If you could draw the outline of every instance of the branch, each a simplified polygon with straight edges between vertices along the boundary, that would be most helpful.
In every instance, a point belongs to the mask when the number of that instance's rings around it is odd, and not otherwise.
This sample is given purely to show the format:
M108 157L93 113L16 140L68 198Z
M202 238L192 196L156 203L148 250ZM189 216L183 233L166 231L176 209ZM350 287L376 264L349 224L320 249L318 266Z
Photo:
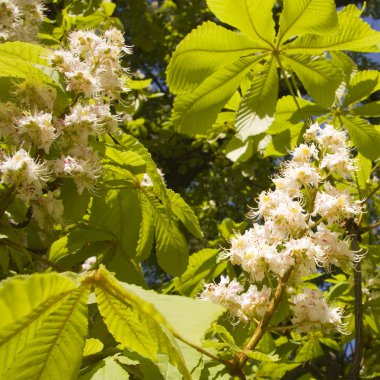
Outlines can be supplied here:
M350 374L350 380L358 380L360 371L363 354L363 318L362 295L361 262L359 261L356 265L354 272L354 283L355 305L355 345L353 357L352 366ZM358 251L359 247L357 234L353 234L353 239L351 245L351 249L354 251Z
M285 289L293 270L293 266L287 270L287 271L281 278L268 308L262 319L258 325L255 331L250 340L242 352L235 357L234 364L236 368L243 368L248 359L247 352L253 350L257 345L264 334L274 314L275 313L284 293Z

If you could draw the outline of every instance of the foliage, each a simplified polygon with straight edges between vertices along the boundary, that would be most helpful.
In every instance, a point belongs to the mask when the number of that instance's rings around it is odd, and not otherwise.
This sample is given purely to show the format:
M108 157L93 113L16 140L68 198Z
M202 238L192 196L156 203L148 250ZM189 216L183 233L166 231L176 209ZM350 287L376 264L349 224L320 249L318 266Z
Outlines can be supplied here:
M378 11L376 2L369 2L367 9L350 4L337 11L333 0L264 0L102 1L54 0L41 7L39 1L27 3L20 0L0 3L0 145L0 224L0 304L0 379L66 379L181 379L267 379L360 378L375 378L380 372L377 356L380 342L379 307L378 191L379 129L379 72L363 53L379 53L380 35L362 17ZM258 193L269 188L278 168L284 177L284 161L300 142L312 121L348 132L356 167L350 177L325 169L326 178L338 192L348 194L366 207L357 219L345 213L330 233L342 232L341 243L351 241L351 250L364 257L353 268L338 261L326 265L327 272L303 273L301 286L287 286L286 275L267 269L259 294L262 304L268 295L271 307L236 325L229 322L238 314L223 297L218 302L233 311L228 317L225 307L196 299L207 282L206 290L217 289L227 277L246 290L251 280L237 263L223 260L247 231L246 211L255 206ZM321 289L328 297L319 303L344 311L345 336L332 329L308 331L292 328L298 303L306 302L304 294L319 294ZM314 205L313 187L305 183L303 207ZM275 248L281 256L289 236ZM310 237L318 226L310 225Z

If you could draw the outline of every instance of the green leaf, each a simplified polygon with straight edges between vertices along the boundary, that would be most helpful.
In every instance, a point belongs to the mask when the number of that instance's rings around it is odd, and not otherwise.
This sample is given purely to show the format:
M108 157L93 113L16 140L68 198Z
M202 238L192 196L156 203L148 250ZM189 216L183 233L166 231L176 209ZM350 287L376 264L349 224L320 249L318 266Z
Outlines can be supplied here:
M338 32L338 20L335 3L333 0L284 0L284 6L283 11L280 17L279 25L280 25L278 37L280 41L284 42L289 39L295 36L300 36L307 33L322 34L330 34Z
M257 135L267 130L273 121L273 116L275 111L278 94L278 86L277 63L276 59L273 56L270 61L264 66L261 72L257 72L250 87L243 97L237 113L236 124L237 133L239 138L244 141L250 136Z
M225 269L227 264L225 260L218 261L219 249L203 249L191 255L189 259L189 264L186 270L181 277L174 280L174 284L177 291L181 294L191 297L195 297L196 295L201 289L203 283L211 281L222 273Z
M348 50L362 52L373 52L378 51L377 45L380 43L380 33L372 29L369 24L360 19L357 15L350 12L345 12L341 11L338 15L339 25L339 32L332 35L320 36L313 34L305 35L286 45L286 49L298 52L307 52L310 54L320 54L326 51Z
M274 23L272 15L272 11L275 1L273 0L267 0L259 2L247 0L207 0L207 4L211 10L221 21L238 29L263 49L270 49L274 41L275 33Z
M277 355L273 355L265 354L261 352L257 351L250 351L246 353L248 357L249 357L252 359L263 362L274 362L280 360L279 356Z
M323 355L324 354L323 350L320 345L319 341L315 339L311 339L306 342L298 351L296 356L295 361L300 362L304 362Z
M15 59L19 59L40 65L48 66L48 61L47 59L51 53L49 50L39 45L35 45L35 44L17 41L12 42L7 42L0 45L0 55L5 55L9 58Z
M305 119L307 120L312 117L317 116L328 113L328 109L322 107L305 99L297 97L294 99L292 96L288 95L289 96L284 96L277 101L275 116L274 121L270 127L265 131L269 134L277 134L282 132L288 129L292 129L295 124L297 124ZM298 102L296 104L295 99Z
M85 286L72 291L71 295L58 309L48 316L34 337L28 343L26 347L22 352L18 353L16 365L10 369L7 378L11 377L15 380L34 379L43 380L56 379L60 378L69 379L75 378L79 371L82 359L82 354L85 342L85 337L87 333L87 308L88 290Z
M312 98L321 105L327 107L331 105L335 98L335 92L343 79L341 71L328 60L322 57L310 57L309 55L299 54L300 55L282 56L282 60L285 65L290 67L297 75Z
M206 78L217 70L226 65L237 61L240 57L252 54L259 48L254 42L248 39L243 35L231 31L219 26L212 22L205 22L194 30L183 39L176 49L171 59L167 69L167 82L171 92L177 94L189 92L193 90L203 82Z
M358 70L357 66L353 60L346 54L340 51L331 51L329 54L334 65L338 67L344 74L345 78L345 82L346 84L350 82L351 75L356 71Z
M115 356L113 357L108 357L102 360L93 368L79 377L78 380L129 380L129 375L123 368L119 363L117 359L119 357Z
M376 130L374 126L370 124L365 120L358 117L351 117L342 115L341 117L344 125L347 129L350 136L354 144L362 155L370 160L374 160L379 157L380 153L379 149L380 143L380 132Z
M198 219L194 212L188 204L184 201L180 195L169 189L168 190L168 195L171 203L172 209L174 213L184 225L188 231L198 238L203 238L203 233L200 227Z
M141 196L145 196L150 203L152 208L152 212L154 220L155 235L156 241L156 253L159 266L173 276L178 276L184 272L188 263L188 250L186 242L175 221L171 220L165 212L164 208L155 195L147 191L141 193Z
M293 125L291 129L288 129L280 133L273 136L271 141L268 145L265 151L265 157L270 156L282 156L286 155L289 151L293 150L300 140L302 136L306 129L305 127L305 123L302 122L297 124Z
M47 54L47 50L36 45L17 41L15 42L8 42L0 45L0 77L29 78L37 79L43 82L59 86L60 82L58 73L54 70L46 66L47 62L43 55Z
M198 133L206 133L216 119L218 113L223 106L234 93L245 76L254 64L264 57L261 55L242 57L240 60L226 65L215 72L202 82L193 92L185 94L179 95L174 102L173 118L173 123L180 132L194 135Z
M180 352L176 344L169 331L169 327L165 319L156 309L153 305L137 295L121 284L114 278L109 273L103 266L98 271L98 279L95 290L99 309L109 330L115 338L122 346L156 362L158 353L167 354L171 363L177 366L185 379L191 379Z
M346 106L356 102L358 102L369 97L373 93L380 89L380 72L373 70L364 70L356 73L352 78L350 82L347 87L347 93L342 106Z
M139 236L139 228L141 221L141 212L139 200L139 195L137 190L132 188L117 190L110 190L104 195L94 197L91 209L90 221L90 225L95 228L103 229L114 236L114 240L118 242L126 257L131 258L135 257Z
M360 189L364 190L368 188L370 176L372 168L372 161L361 154L359 152L355 159L356 160L358 164L358 168L355 172L354 175L357 181L357 183Z
M4 372L8 368L13 366L15 361L19 354L36 334L36 333L48 316L63 304L70 296L76 287L75 283L64 276L53 273L47 274L35 274L31 276L16 277L3 281L0 286L0 308L1 312L0 327L0 377L3 378Z
M147 198L143 193L139 192L139 199L141 207L141 223L140 223L138 240L136 250L136 256L139 260L143 260L149 257L152 249L154 233L154 220L152 216L152 210L150 202Z
M353 115L357 115L367 117L380 117L380 101L375 101L373 102L367 103L351 109L350 111Z
M102 351L104 347L104 344L98 339L92 338L88 338L90 339L86 339L85 344L84 350L83 352L83 356L88 356L96 354Z
M169 324L171 331L174 331L182 337L195 344L200 344L206 332L212 324L225 312L225 308L219 305L209 302L191 299L191 298L173 295L166 295L158 294L152 291L148 291L136 286L124 283L122 286L129 291L135 294L153 305L161 314Z

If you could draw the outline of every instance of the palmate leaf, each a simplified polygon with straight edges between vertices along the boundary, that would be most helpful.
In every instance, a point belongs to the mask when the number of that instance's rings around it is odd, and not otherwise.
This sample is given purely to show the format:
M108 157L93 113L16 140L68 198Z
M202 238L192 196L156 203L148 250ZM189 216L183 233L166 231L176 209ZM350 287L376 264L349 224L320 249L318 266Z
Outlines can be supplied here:
M370 124L365 120L359 117L351 117L346 115L342 115L341 117L345 128L347 129L350 136L355 146L362 155L367 158L373 160L377 159L380 155L380 152L379 148L380 144L380 132L375 129L375 126Z
M179 95L174 102L174 111L172 119L174 124L180 132L191 134L205 133L216 119L218 113L223 106L238 88L240 83L244 77L254 65L256 63L263 58L263 55L254 55L242 58L221 68L212 74L199 85L193 92Z
M275 33L275 27L272 15L272 11L275 1L273 0L254 1L248 0L207 0L207 4L211 10L221 21L230 25L238 29L263 49L268 49L274 41Z
M156 243L156 254L160 267L173 276L178 276L184 272L188 263L188 250L186 242L175 221L170 219L168 215L166 214L165 209L156 197L156 196L148 191L145 191L140 193L142 197L146 197L146 200L150 202L153 217Z
M277 61L273 56L268 63L263 67L262 71L257 73L254 78L250 87L243 97L237 112L236 123L237 134L240 139L244 141L250 136L257 135L265 131L272 124L277 101L278 91Z
M103 266L98 271L95 291L99 310L102 315L109 330L118 342L124 347L136 352L142 356L157 362L157 357L159 353L168 355L170 362L178 367L179 370L185 379L191 379L179 349L169 331L169 326L164 318L151 303L147 302L136 294L129 288L124 287L114 278L109 273Z
M75 289L76 285L73 281L61 275L51 273L49 274L35 274L31 276L19 277L9 279L2 282L0 289L0 308L1 312L0 325L0 378L10 378L3 376L8 367L13 368L16 359L19 353L24 350L26 345L35 337L37 331L48 317L52 313L68 300Z
M335 3L333 0L284 0L284 7L279 22L280 27L279 30L278 37L280 41L284 42L290 38L303 35L307 33L326 34L337 33L338 20Z
M320 54L325 51L348 50L362 52L371 52L378 51L377 45L380 43L380 33L371 28L369 24L360 19L356 12L350 11L352 9L357 9L354 5L351 9L347 7L338 14L339 27L339 31L333 35L319 36L312 34L305 35L283 47L288 51L313 54Z
M22 352L18 354L15 366L11 368L4 378L19 380L27 380L74 379L79 372L85 340L87 332L87 302L89 291L87 287L83 286L71 292L71 294L60 307L47 317L33 338L28 343L26 347Z
M194 212L191 208L183 199L180 195L169 189L168 190L168 194L171 204L174 213L183 224L189 232L198 238L203 238L203 233L200 227L198 219Z
M296 55L282 55L282 61L286 67L290 67L297 75L312 98L321 105L327 107L331 105L335 98L335 92L339 85L343 79L342 72L328 60L322 57L315 57L313 58L305 54L300 54Z
M176 49L168 66L167 71L167 82L170 89L173 93L178 94L191 91L199 85L205 79L215 71L225 65L236 61L241 57L257 52L262 48L243 35L226 29L211 22L205 22L194 30L182 40Z

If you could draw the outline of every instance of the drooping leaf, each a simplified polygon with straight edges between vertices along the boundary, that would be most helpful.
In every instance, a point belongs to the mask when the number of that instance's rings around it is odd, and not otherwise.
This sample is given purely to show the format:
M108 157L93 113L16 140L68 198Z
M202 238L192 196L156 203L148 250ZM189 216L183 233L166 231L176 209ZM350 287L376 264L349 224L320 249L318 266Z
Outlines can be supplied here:
M380 156L379 143L380 145L380 132L372 125L362 118L346 116L342 115L342 120L344 125L347 129L350 136L354 144L357 148L360 153L365 157L369 159L374 160Z
M184 225L188 231L198 238L203 238L203 233L200 227L198 219L194 212L191 208L183 199L180 195L169 189L168 190L168 194L171 204L173 212L179 219Z
M28 339L26 346L17 356L17 360L4 376L16 380L30 379L31 380L46 380L59 378L74 379L78 373L82 359L82 353L85 342L85 337L87 333L87 307L88 289L83 286L73 291L58 308L45 319L33 337Z
M331 35L318 36L314 34L305 35L286 45L286 50L298 52L308 52L311 54L320 54L325 51L348 50L362 52L373 52L378 50L377 46L380 42L380 32L374 30L370 26L354 13L341 11L338 15L339 27L339 31Z
M211 281L222 273L225 269L227 264L225 260L218 261L219 249L203 249L191 255L189 259L189 264L186 270L181 277L174 280L174 286L179 293L190 297L195 297L196 295L201 289L203 283Z
M182 356L170 332L169 326L165 319L156 309L152 304L118 282L104 267L100 267L97 274L97 279L95 291L99 310L102 315L109 330L115 338L122 346L156 362L158 353L167 354L171 363L177 366L179 370L185 379L192 379L183 360Z
M239 60L229 64L221 68L212 74L199 85L193 92L179 95L174 102L173 122L178 131L189 134L194 135L198 133L206 133L216 118L218 113L224 105L237 89L240 83L251 67L263 57L262 55L251 56L243 57Z
M167 82L170 89L173 93L178 94L192 91L206 79L211 74L223 66L236 61L241 57L255 53L260 48L252 41L248 39L243 35L228 30L211 22L205 22L184 38L178 46L171 59L167 69Z
M149 201L146 196L139 192L139 199L141 207L141 221L139 229L139 235L136 250L136 255L139 260L143 260L150 256L153 243L154 231L154 220L152 216L152 210L151 205Z
M272 13L272 9L275 2L274 0L268 0L259 2L246 0L207 0L207 3L212 12L223 22L232 26L238 29L263 49L269 49L274 41L275 33L274 23Z
M236 124L237 133L239 138L244 141L250 136L257 135L265 131L270 126L273 121L273 116L275 111L278 93L278 86L277 63L276 59L273 56L270 61L266 64L261 72L256 73L251 86L243 97L237 113Z
M279 23L280 27L278 37L282 41L284 42L290 38L303 35L307 33L320 34L330 34L338 32L338 20L335 3L333 0L284 0L284 6Z
M341 71L328 60L322 57L313 57L303 54L287 56L282 57L284 63L292 69L297 75L312 98L321 105L327 107L331 105L335 98L335 92L343 79Z
M125 255L129 258L135 257L139 234L139 227L141 220L141 210L139 204L138 190L132 188L128 188L117 190L110 190L100 196L94 197L91 209L90 221L90 225L95 228L103 229L113 235L115 240L119 244Z
M155 195L147 191L141 193L141 196L145 196L150 203L154 220L154 224L156 244L156 253L159 265L168 273L174 276L182 274L186 269L188 262L188 250L186 242L175 221L170 219L166 213L164 208Z
M369 97L373 93L380 89L380 72L373 70L362 70L364 71L359 71L352 77L350 82L347 87L347 93L342 106L347 106L355 102L358 102Z
M367 189L369 182L371 172L372 168L372 161L361 154L359 152L355 159L358 163L358 168L355 172L354 175L356 179L358 187L363 190Z
M0 288L0 305L2 317L0 319L0 377L3 378L5 372L8 368L13 366L19 352L23 351L47 317L63 304L70 296L76 287L75 283L67 278L54 273L47 274L36 274L26 277L15 277L2 282Z

